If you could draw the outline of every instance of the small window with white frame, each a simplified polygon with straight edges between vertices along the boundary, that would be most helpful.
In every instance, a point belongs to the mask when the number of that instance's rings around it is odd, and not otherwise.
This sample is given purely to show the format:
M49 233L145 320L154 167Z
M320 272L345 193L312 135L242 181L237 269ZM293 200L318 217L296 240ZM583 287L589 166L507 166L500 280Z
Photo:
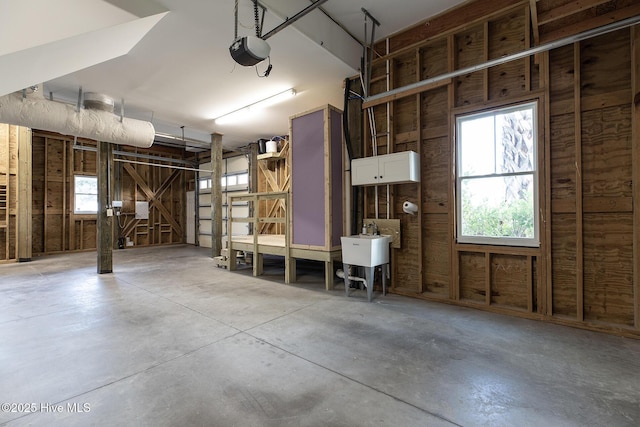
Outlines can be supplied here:
M456 166L457 239L458 243L471 243L538 247L539 242L537 142L537 102L530 102L522 104L456 117Z
M74 175L74 214L96 214L98 210L98 186L97 177L93 176Z

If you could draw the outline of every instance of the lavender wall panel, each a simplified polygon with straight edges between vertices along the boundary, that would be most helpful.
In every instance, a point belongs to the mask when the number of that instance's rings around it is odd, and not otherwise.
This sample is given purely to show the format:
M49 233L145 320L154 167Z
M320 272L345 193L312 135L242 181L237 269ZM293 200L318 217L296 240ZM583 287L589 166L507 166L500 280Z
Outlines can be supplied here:
M304 245L325 246L325 234L324 230L325 218L324 173L324 111L320 110L309 114L292 119L292 134L291 138L292 152L291 174L292 178L292 204L293 230L292 243Z

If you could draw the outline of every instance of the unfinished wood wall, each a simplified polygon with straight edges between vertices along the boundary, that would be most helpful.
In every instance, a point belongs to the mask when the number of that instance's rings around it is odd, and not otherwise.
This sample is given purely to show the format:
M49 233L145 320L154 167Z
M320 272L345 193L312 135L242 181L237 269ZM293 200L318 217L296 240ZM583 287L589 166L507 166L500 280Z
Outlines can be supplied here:
M67 136L45 132L34 132L32 141L33 159L32 191L33 197L33 255L96 249L97 215L74 214L74 174L96 176L96 145L94 141L78 140L75 144L88 150L74 148L74 140ZM154 167L154 163L169 164L155 160L131 159L145 164L114 163L113 191L112 200L123 200L123 206L120 220L121 228L115 219L114 242L120 237L129 239L136 246L176 243L184 242L185 206L185 193L184 171ZM148 150L121 148L122 151L140 152L145 155L182 158L182 150L154 147ZM135 201L149 202L149 220L143 220L135 218Z
M367 153L371 156L374 143L379 154L408 150L418 151L421 161L421 183L390 186L366 189L365 216L400 218L402 229L402 247L393 251L393 292L544 320L640 337L638 254L634 237L640 236L638 216L638 190L633 188L633 177L638 174L637 121L633 100L640 71L631 54L634 46L638 49L634 29L624 29L527 58L457 77L425 91L372 107L377 136L365 135ZM460 244L455 240L455 116L530 100L539 102L538 158L541 220L541 246L537 248ZM375 94L524 50L541 42L563 37L595 26L613 16L626 16L638 7L631 2L584 2L578 18L563 10L578 2L497 0L493 2L475 1L375 45L380 58L374 62L371 94ZM419 216L403 215L401 204L406 199L422 207ZM603 9L603 3L616 10Z

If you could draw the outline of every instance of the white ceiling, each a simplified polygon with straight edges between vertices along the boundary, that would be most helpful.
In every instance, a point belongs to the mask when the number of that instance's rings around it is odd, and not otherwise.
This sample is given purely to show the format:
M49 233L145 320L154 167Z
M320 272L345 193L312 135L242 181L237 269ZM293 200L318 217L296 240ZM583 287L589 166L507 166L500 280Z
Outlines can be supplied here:
M44 82L45 95L52 93L55 99L76 103L79 90L103 93L113 98L118 106L123 98L127 117L153 121L156 131L181 137L183 125L185 138L207 142L213 132L223 133L223 144L229 148L241 146L258 139L287 133L289 116L329 103L342 108L344 78L358 74L360 49L353 55L355 42L334 23L314 28L327 18L318 9L270 38L272 71L268 78L258 78L255 67L243 67L233 62L228 50L234 35L234 0L29 0L3 0L0 5L0 73L5 83L0 89L0 95ZM329 0L321 7L360 40L364 39L364 15L360 8L365 8L382 24L375 31L378 40L463 2L465 0ZM241 125L214 125L213 118L291 87L296 88L298 95L288 101L270 107ZM263 33L267 32L310 4L310 0L260 0L268 8ZM251 0L239 0L239 35L252 35L254 19ZM344 48L350 57L342 60L324 48L335 50ZM266 69L266 62L256 66L261 73Z

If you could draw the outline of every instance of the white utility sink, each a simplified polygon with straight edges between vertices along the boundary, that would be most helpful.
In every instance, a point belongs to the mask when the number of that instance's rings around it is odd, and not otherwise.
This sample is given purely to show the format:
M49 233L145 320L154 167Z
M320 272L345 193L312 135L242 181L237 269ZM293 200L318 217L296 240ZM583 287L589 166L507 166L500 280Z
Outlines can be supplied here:
M362 235L344 236L341 237L342 249L342 262L349 265L369 267L374 267L380 265L389 263L389 245L392 239L390 235Z

